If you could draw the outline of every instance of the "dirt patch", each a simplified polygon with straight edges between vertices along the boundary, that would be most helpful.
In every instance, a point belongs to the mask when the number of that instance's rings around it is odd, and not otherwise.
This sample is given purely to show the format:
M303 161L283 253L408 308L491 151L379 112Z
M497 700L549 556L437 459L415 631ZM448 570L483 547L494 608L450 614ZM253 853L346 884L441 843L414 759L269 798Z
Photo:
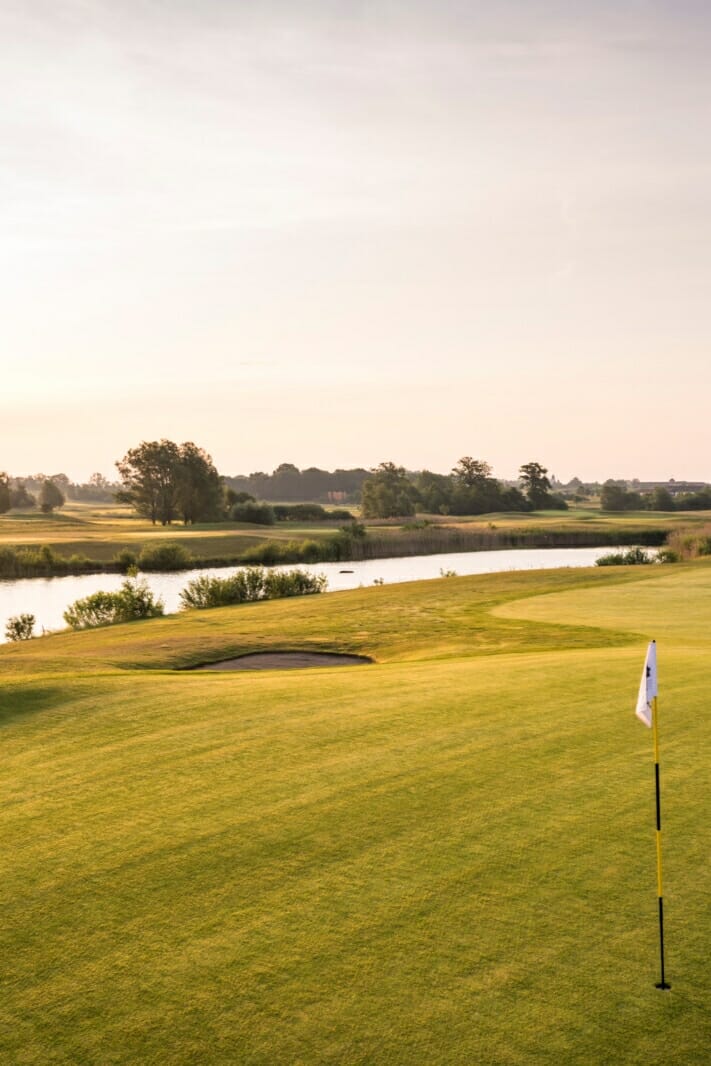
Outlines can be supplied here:
M354 655L329 653L295 652L268 652L252 653L239 657L195 667L196 670L229 671L284 669L298 669L319 667L365 665L374 661L366 657Z

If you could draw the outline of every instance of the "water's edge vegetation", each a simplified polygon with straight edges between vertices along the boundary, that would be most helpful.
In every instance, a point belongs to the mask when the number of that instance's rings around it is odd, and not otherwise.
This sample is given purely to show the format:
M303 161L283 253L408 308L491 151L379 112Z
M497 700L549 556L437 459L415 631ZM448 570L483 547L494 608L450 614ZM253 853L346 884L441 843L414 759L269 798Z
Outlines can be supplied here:
M390 530L364 533L358 525L352 531L345 527L320 539L267 540L237 553L208 555L191 553L184 545L171 542L147 546L138 553L125 549L117 553L112 560L105 561L78 554L62 555L50 546L0 546L0 578L12 579L102 573L125 573L136 565L142 572L155 572L259 564L268 566L281 564L356 561L468 551L486 551L516 548L562 548L637 545L660 548L667 540L667 531L659 528L622 527L615 529L576 530L550 529L476 530L440 525L427 525L419 529Z

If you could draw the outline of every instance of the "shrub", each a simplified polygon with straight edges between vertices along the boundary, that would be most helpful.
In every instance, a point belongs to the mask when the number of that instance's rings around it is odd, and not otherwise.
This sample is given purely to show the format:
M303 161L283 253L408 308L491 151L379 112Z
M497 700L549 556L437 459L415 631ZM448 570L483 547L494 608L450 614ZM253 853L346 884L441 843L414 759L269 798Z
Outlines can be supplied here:
M304 540L300 546L300 557L303 562L318 562L322 557L322 550L321 546L317 541L311 540Z
M702 556L711 555L711 537L707 536L703 536L698 539L698 554Z
M624 552L612 553L602 556L596 560L596 566L629 565L642 565L651 564L656 561L654 556L639 547L633 547Z
M91 569L94 565L90 559L87 556L76 553L74 553L66 560L67 570L74 572L81 570Z
M296 569L289 571L270 571L265 576L263 598L268 599L284 598L301 595L319 594L327 589L327 577L322 574L315 575L303 570Z
M32 577L40 575L74 573L93 568L93 564L84 556L75 554L68 558L55 554L50 546L44 545L38 549L30 547L0 547L0 577Z
M114 555L114 561L118 566L121 572L125 573L138 566L138 558L135 553L128 549L123 549Z
M281 561L285 561L284 556L284 549L281 543L272 541L268 541L262 544L255 545L245 550L241 557L241 561L248 564L269 565L273 565Z
M164 612L164 605L160 599L156 600L145 582L126 578L118 592L98 591L85 598L77 600L66 609L63 617L68 626L75 630L79 630L147 618L161 616Z
M350 523L340 527L340 531L350 537L361 540L366 538L367 534L366 526L358 521L354 520Z
M190 582L180 595L182 609L206 609L262 600L321 593L327 588L326 575L314 575L298 569L284 572L265 571L262 567L247 567L225 578L202 575Z
M231 508L230 515L231 519L235 521L263 525L274 525L276 521L275 511L269 504L250 501L242 503L237 503Z
M325 520L331 517L322 505L315 503L302 503L290 505L274 505L273 509L275 516L278 521L320 521Z
M11 642L17 642L31 639L36 621L35 616L29 613L25 613L18 616L14 616L8 619L5 629L5 635L7 640Z
M194 558L187 548L180 544L167 541L144 545L136 561L140 570L148 572L155 571L170 571L188 569L195 565Z
M681 558L680 554L672 548L668 547L661 547L656 555L659 562L665 564L678 563Z

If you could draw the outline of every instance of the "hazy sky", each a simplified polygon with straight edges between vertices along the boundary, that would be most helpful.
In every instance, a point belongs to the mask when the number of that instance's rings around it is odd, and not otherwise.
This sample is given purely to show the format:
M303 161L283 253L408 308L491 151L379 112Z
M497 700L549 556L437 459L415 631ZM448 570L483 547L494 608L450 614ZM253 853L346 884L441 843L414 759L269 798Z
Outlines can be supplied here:
M464 453L489 460L499 476L513 476L521 462L538 459L558 476L711 479L711 337L709 292L711 256L711 6L704 0L118 0L0 0L0 467L14 472L113 473L113 461L142 439L194 440L209 451L224 474L272 468L282 461L327 467L375 464L384 459L445 471Z

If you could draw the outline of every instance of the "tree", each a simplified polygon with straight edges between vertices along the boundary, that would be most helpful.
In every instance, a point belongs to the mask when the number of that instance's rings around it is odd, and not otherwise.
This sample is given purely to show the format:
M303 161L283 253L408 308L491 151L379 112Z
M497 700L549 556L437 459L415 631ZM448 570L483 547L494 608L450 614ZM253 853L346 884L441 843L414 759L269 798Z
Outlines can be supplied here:
M42 482L39 498L40 507L43 513L49 513L57 508L61 508L65 502L65 497L53 480L47 479Z
M530 462L521 466L519 473L522 486L533 508L537 509L545 506L551 488L551 484L547 476L548 470L537 462Z
M602 487L600 495L600 505L602 510L607 511L622 511L626 509L627 498L628 494L623 487L611 481L607 481Z
M406 475L405 469L391 462L383 462L371 471L371 475L362 485L362 512L365 517L387 518L413 515L419 498L415 487Z
M9 478L6 472L0 472L0 515L10 510L11 504Z
M271 490L274 498L286 501L292 501L300 499L303 494L300 471L296 466L290 463L282 463L273 471L271 482Z
M129 450L122 460L116 463L123 485L116 498L131 504L139 514L149 519L154 524L159 521L163 525L170 524L176 515L176 486L179 449L173 442L164 439L160 441L143 442L137 447Z
M186 525L198 521L214 521L222 517L223 509L222 481L209 455L192 442L185 442L180 446L164 438L160 441L144 442L132 449L116 465L122 478L122 488L116 498L133 506L139 514L163 525L169 525L179 515Z
M674 499L668 489L661 487L656 487L651 494L649 501L650 509L656 511L672 511L676 510L676 505Z
M451 509L452 487L452 480L449 476L435 473L428 470L424 470L419 473L415 483L421 502L423 510L430 514L448 514Z
M36 505L36 499L27 489L23 481L17 480L14 487L10 491L10 498L11 508L15 509L33 509Z
M487 480L491 478L492 468L487 462L473 459L472 457L466 456L461 458L452 470L452 475L457 483L468 488L481 487Z
M221 516L222 490L221 479L209 455L192 442L185 442L180 446L176 474L176 503L185 525L200 521L220 520Z

